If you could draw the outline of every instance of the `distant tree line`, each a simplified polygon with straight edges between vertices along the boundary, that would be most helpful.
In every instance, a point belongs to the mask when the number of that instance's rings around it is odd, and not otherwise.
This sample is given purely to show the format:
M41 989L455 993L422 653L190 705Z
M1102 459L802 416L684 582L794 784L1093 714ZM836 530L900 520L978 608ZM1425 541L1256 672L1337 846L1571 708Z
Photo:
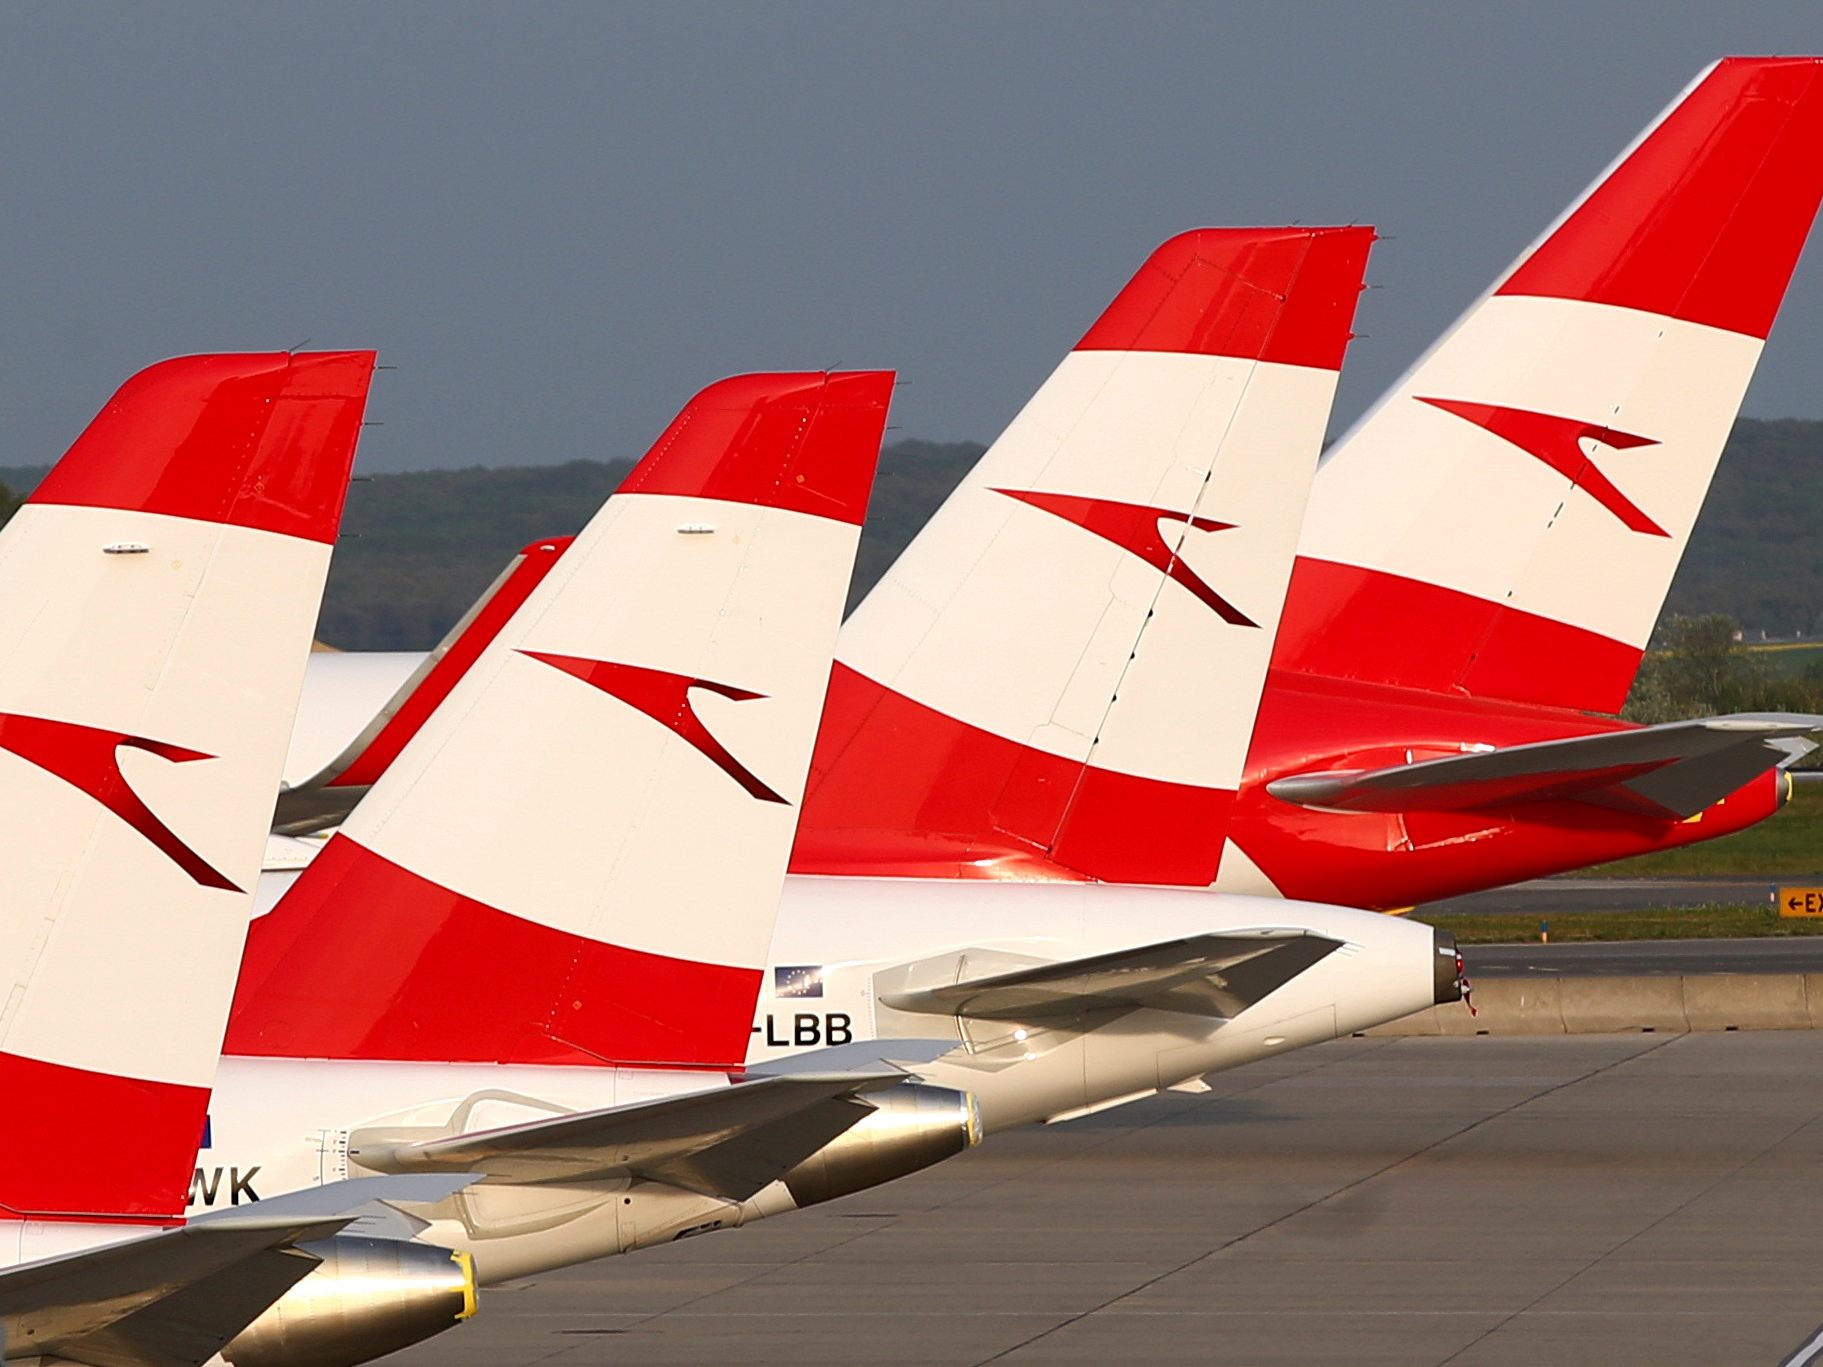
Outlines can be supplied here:
M424 649L434 644L491 582L515 552L534 539L577 532L631 469L629 461L575 462L559 466L439 471L375 477L352 486L318 632L323 641L345 649ZM851 607L877 580L981 454L981 446L904 441L884 451L849 598Z
M1725 614L1713 613L1692 617L1675 615L1663 622L1634 682L1623 715L1644 724L1737 712L1777 712L1823 714L1823 652L1794 671L1777 668L1776 657L1747 649L1735 621Z
M1732 617L1751 638L1823 635L1823 422L1795 420L1768 421L1745 419L1736 423L1666 605L1665 616L1701 617L1719 613Z
M1751 637L1823 634L1823 422L1743 420L1737 423L1668 601L1660 630L1627 705L1627 715L1643 721L1730 711L1823 711L1823 663L1783 670L1734 639L1739 622ZM341 649L420 650L433 646L526 542L579 530L631 467L625 459L541 467L475 468L374 476L352 485L319 627L319 638ZM905 440L885 448L849 598L851 607L874 584L980 456L981 445ZM43 468L0 469L0 518L18 504L12 490L34 488Z

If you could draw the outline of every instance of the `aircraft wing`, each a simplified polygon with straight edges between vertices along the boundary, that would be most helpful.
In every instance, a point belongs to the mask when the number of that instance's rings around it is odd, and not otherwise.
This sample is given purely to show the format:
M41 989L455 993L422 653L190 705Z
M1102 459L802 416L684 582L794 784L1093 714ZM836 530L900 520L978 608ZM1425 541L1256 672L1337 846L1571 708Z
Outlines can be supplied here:
M0 1271L0 1321L6 1358L31 1355L91 1367L200 1367L322 1261L302 1246L375 1218L386 1200L441 1200L473 1178L425 1180L418 1178L365 1179L312 1189L251 1206L213 1213L180 1226Z
M523 548L352 742L320 771L294 786L280 788L271 829L281 835L307 835L339 825L522 604L575 539L567 536L534 542Z
M1019 969L974 980L881 994L881 1004L900 1011L991 1019L1032 1020L1098 1009L1161 1009L1214 1017L1233 1017L1341 947L1341 942L1307 932L1286 930L1224 935L1201 935L1101 955Z
M1270 795L1296 805L1350 811L1446 811L1506 807L1538 801L1575 800L1660 819L1681 820L1700 812L1765 771L1806 753L1815 746L1802 738L1823 728L1823 717L1797 714L1737 714L1495 749L1372 770L1346 770L1288 776L1267 784Z
M864 1118L871 1110L864 1093L906 1081L902 1069L885 1071L774 1075L707 1090L470 1133L413 1139L410 1131L374 1129L350 1135L350 1157L365 1167L386 1172L475 1172L486 1181L521 1184L593 1180L626 1174L733 1201L745 1200Z

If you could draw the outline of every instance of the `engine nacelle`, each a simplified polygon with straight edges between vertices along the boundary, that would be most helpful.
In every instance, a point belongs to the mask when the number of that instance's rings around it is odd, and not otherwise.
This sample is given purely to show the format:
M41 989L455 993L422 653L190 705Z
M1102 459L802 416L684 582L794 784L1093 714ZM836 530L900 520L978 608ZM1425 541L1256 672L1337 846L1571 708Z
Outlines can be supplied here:
M972 1093L922 1084L904 1083L864 1096L873 1111L779 1179L799 1208L870 1188L929 1167L978 1143L983 1133L978 1106Z
M299 1247L323 1261L222 1349L220 1356L233 1367L350 1367L421 1342L472 1316L476 1308L476 1284L472 1260L467 1253L410 1241L341 1235Z

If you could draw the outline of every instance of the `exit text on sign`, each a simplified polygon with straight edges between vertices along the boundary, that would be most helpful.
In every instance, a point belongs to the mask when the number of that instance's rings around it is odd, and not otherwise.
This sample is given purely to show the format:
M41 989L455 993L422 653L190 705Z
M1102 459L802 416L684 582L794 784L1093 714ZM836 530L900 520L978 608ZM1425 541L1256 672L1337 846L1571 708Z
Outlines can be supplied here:
M1781 917L1798 917L1823 916L1823 887L1781 886L1776 894Z

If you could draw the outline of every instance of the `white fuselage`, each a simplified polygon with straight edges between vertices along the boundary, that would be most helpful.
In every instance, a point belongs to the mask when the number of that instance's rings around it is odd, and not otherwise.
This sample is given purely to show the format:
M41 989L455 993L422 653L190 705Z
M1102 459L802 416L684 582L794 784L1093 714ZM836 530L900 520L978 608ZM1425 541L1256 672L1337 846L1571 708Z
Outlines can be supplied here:
M793 877L788 880L753 1030L750 1064L827 1046L878 1039L953 1040L954 1049L914 1069L925 1081L974 1094L986 1131L1084 1114L1227 1068L1403 1016L1432 1004L1434 944L1428 927L1372 913L1179 889ZM202 1153L192 1209L214 1207L367 1173L349 1153L365 1129L406 1127L423 1136L464 1133L728 1083L724 1073L647 1069L226 1058L211 1106L211 1146ZM896 1012L878 1002L880 987L914 965L921 976L977 977L1037 962L1068 960L1197 935L1272 927L1306 928L1345 942L1341 948L1231 1020L1155 1010L1112 1012L1059 1029ZM483 1282L499 1281L793 1208L793 1200L778 1182L742 1205L618 1178L582 1184L482 1185L423 1215L433 1222L421 1237L472 1251ZM266 875L260 901L268 907L291 876Z
M788 877L748 1059L760 1063L806 1048L839 1044L849 1028L857 1039L952 1039L958 1048L916 1071L930 1082L975 1093L987 1131L1067 1117L1167 1088L1202 1075L1401 1017L1434 1003L1434 934L1428 926L1350 909L1173 887ZM895 1011L876 1000L912 967L920 980L977 978L1035 963L1078 959L1197 935L1235 933L1274 928L1309 930L1343 942L1343 947L1231 1020L1153 1010L1126 1012L1094 1028L1066 1031ZM806 983L820 983L821 995L803 995Z
M157 1223L96 1223L62 1220L10 1220L0 1221L0 1269L122 1242L156 1232Z

